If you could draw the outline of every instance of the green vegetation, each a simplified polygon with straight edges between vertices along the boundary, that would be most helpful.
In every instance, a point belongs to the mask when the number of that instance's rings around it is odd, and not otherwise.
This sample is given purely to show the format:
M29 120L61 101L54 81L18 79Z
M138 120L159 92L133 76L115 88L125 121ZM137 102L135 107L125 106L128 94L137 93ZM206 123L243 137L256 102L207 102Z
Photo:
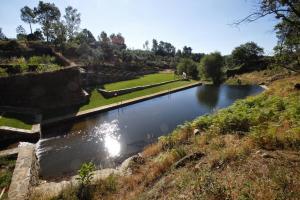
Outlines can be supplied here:
M175 80L176 78L174 74L175 73L159 73L155 74L145 75L139 78L131 80L125 81L116 82L116 83L105 84L104 87L107 90L117 90L134 87L138 86L142 86L147 85L154 84L167 81Z
M10 127L23 129L30 130L31 130L32 126L34 122L33 121L32 116L27 115L23 114L15 113L5 113L1 115L0 116L0 126L6 126Z
M80 182L80 184L84 186L88 186L90 184L93 177L93 172L95 169L95 165L91 162L87 163L83 163L78 171L78 176L80 176L76 179Z
M166 90L170 90L179 87L187 85L196 82L192 80L193 81L179 81L155 87L142 90L123 95L107 99L102 96L97 90L93 90L91 94L90 100L88 104L81 107L80 106L80 111L81 111L102 106L120 102L131 99L147 95L149 95Z
M198 66L197 63L192 60L193 59L187 58L182 58L177 65L177 71L178 75L182 75L184 73L188 74L186 75L188 76L194 78L192 79L197 79L198 75L198 71L197 70Z
M54 71L60 69L60 66L56 64L56 58L48 55L44 55L42 56L34 56L30 57L27 61L24 57L14 57L7 59L3 59L1 60L1 64L3 64L4 68L0 68L0 76L6 76L12 74L16 74L28 72L36 72L40 73L50 71ZM7 68L6 65L10 65Z
M2 191L5 187L5 192L3 197L2 198L2 199L6 199L7 198L7 194L8 190L11 180L12 176L16 161L16 158L14 157L0 157L0 189L1 193Z
M224 63L223 58L219 52L215 52L208 55L206 55L201 59L199 67L199 76L203 78L204 79L211 78L214 84L218 84L221 83L222 74L222 70Z
M300 81L300 75L275 81L270 85L270 89L259 95L238 101L228 108L220 110L212 115L202 116L192 122L187 122L176 129L169 135L160 137L157 143L147 146L141 155L144 162L130 165L132 174L118 177L105 187L101 184L108 184L108 178L90 185L90 199L166 199L178 199L178 197L185 199L297 199L300 191L299 157L300 143L300 91L294 89L294 84ZM174 164L186 155L194 155L199 152L204 155L196 160L189 160L180 167L174 167ZM194 129L200 129L200 134L194 136ZM67 193L68 189L62 193Z

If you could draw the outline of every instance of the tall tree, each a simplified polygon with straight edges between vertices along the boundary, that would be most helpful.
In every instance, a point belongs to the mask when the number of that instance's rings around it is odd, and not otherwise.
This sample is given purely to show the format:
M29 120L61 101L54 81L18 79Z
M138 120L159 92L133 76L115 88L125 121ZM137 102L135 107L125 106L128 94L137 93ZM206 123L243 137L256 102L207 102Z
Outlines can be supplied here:
M22 39L20 40L25 39L26 39L26 35L27 36L25 29L21 26L23 25L19 25L16 29L17 37L17 39Z
M246 17L233 24L238 25L244 22L252 22L264 17L268 15L274 15L276 19L279 19L279 23L274 27L277 31L278 41L278 45L275 47L276 59L280 61L281 66L295 71L295 67L300 71L300 52L299 48L300 18L300 0L259 0L257 5L259 5L257 10Z
M182 55L185 57L190 57L192 54L192 48L190 47L184 46L183 48Z
M123 34L119 33L116 35L117 34L112 34L111 33L110 38L112 45L113 45L119 49L126 49L125 38L121 35Z
M67 39L67 28L65 27L63 22L58 22L56 23L53 24L54 35L53 33L54 38L52 39L55 44L55 45L59 45L60 47L64 47L63 46L65 43Z
M148 51L149 49L149 41L147 39L143 45L143 48Z
M0 40L5 40L6 38L5 34L2 32L2 28L0 28Z
M38 7L34 8L34 12L36 15L37 21L42 25L42 29L44 34L46 37L46 41L49 42L49 39L54 37L54 24L58 22L60 18L61 14L59 8L54 5L56 4L52 3L45 3L42 1L40 1L38 5Z
M206 55L201 59L199 67L199 73L200 77L211 78L214 84L218 84L221 82L222 72L222 68L224 63L223 58L219 52L216 52Z
M108 36L106 32L102 31L100 35L99 37L98 35L99 43L100 41L100 46L102 50L104 55L104 59L107 60L112 60L113 56L113 51L111 43L111 39Z
M158 50L158 43L156 39L153 39L152 42L152 52L156 54Z
M259 47L256 43L252 42L248 42L246 43L241 45L237 47L232 51L231 55L231 59L230 61L233 66L232 67L243 67L246 69L255 68L259 69L260 65L261 59L263 56L264 52L263 48Z
M81 14L78 11L78 10L70 6L68 6L65 10L65 15L64 15L67 32L68 38L72 40L75 36L79 29L81 21L81 17L80 19Z
M77 43L78 42L80 44L84 43L89 44L90 44L96 41L96 40L92 33L87 29L83 29L76 37L75 39Z
M32 9L27 6L26 6L22 8L21 11L21 20L24 21L24 22L29 24L30 28L30 32L32 35L32 24L36 23L36 18L35 18L36 16L33 9Z

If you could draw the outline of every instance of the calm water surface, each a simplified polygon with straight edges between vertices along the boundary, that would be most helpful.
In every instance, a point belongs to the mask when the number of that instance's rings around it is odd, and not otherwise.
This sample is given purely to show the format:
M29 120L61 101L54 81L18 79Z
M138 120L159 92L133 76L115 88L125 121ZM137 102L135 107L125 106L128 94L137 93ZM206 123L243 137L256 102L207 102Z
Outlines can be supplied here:
M114 167L130 156L140 151L147 145L154 142L158 137L169 133L179 125L186 121L190 121L201 115L203 115L228 106L238 99L246 98L244 97L257 94L264 90L259 86L230 86L226 85L216 86L207 86L200 86L131 105L121 108L105 112L73 122L66 122L47 127L42 130L42 139L39 141L37 149L41 170L41 176L46 179L58 177L65 175L72 175L80 167L81 163L91 161L101 168Z

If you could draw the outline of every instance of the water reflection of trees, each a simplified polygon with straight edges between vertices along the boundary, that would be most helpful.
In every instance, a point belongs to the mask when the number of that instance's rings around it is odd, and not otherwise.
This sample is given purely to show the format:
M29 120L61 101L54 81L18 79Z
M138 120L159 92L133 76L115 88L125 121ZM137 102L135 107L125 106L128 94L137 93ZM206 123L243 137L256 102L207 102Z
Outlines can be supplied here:
M197 92L197 96L199 103L204 105L208 107L209 109L213 109L217 105L219 100L220 86L212 85L204 85L200 87L198 87Z
M231 86L232 85L227 85L224 93L228 99L234 100L244 98L247 96L251 95L253 90L253 86L249 85L235 86L237 85Z

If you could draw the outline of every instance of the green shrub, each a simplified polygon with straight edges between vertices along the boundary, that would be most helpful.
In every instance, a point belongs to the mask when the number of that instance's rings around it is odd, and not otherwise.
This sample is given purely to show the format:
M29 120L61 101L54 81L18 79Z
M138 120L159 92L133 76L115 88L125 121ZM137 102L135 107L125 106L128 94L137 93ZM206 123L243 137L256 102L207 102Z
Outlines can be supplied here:
M180 75L182 75L184 71L189 77L192 77L193 79L197 79L198 75L198 72L197 67L198 67L197 63L192 60L193 59L186 58L182 58L178 64L177 65L177 73Z
M187 155L186 150L185 152L184 148L180 147L176 147L178 148L172 149L172 154L176 157L180 159L181 158Z
M81 167L78 171L79 178L78 176L77 180L79 180L80 184L84 186L86 186L90 184L93 177L93 172L95 169L95 165L91 162L87 163L83 163Z
M47 64L51 64L55 63L55 57L52 57L48 55L45 55L41 56L33 56L29 58L28 63L30 65L34 65Z

